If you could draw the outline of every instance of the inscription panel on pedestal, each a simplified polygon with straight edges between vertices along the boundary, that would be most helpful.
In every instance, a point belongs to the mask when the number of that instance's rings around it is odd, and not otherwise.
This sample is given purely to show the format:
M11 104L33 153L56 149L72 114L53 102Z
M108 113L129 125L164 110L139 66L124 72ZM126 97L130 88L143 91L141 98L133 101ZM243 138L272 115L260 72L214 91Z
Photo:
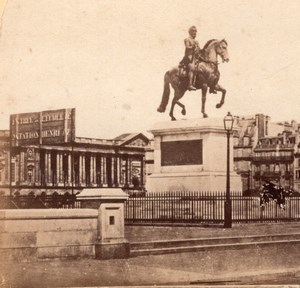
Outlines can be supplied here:
M185 141L173 141L161 142L161 166L168 166L189 165L198 165L203 164L202 150L202 140L189 140Z

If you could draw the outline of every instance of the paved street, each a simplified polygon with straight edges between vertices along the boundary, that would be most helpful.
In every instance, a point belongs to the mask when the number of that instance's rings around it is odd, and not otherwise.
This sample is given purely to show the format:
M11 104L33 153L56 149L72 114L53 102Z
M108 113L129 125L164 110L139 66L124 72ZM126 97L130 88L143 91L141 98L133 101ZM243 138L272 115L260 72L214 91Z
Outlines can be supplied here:
M205 275L198 266L199 254L193 252L189 253L143 256L135 257L128 259L101 260L89 259L63 260L55 260L26 263L0 263L2 281L1 287L90 287L141 285L190 285L194 287L206 285L219 285L228 284L233 285L256 284L300 284L300 269L290 269L285 271L277 270L268 271L267 266L265 271L260 271L238 275L234 272L219 277L214 269L215 276L212 281L211 275ZM239 235L254 235L296 233L300 231L300 223L281 223L277 224L265 224L235 225L232 229L224 230L223 228L185 227L126 227L126 234L130 241L160 240L167 239L213 237Z
M193 285L216 285L233 284L237 285L252 284L300 284L300 271L289 271L285 273L281 271L273 271L279 274L260 275L259 272L255 275L250 275L242 277L235 276L209 281L201 278L201 273L195 265L195 261L191 258L190 267L183 267L178 264L181 260L185 262L185 258L194 256L186 254L187 255L181 255L179 260L178 255L167 255L143 257L133 258L125 260L112 260L102 261L89 259L66 261L51 261L35 263L24 263L10 266L10 268L2 273L4 279L1 287L77 287L110 286L147 285Z

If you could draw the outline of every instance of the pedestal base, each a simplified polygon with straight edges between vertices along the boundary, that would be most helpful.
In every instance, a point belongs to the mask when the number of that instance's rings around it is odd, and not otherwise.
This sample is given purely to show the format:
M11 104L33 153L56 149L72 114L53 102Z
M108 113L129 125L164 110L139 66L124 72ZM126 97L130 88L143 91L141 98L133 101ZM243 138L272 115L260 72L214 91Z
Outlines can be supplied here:
M117 241L109 242L100 242L95 244L95 258L98 259L120 259L129 258L130 254L130 245L128 241L126 240L121 241L123 242L115 242Z
M147 181L146 188L148 192L158 192L171 191L169 192L183 191L216 192L225 193L226 183L226 173L222 172L196 172L192 173L167 173L153 174L148 177ZM235 173L231 173L230 177L231 193L237 195L242 193L242 184L240 176Z
M226 185L227 157L229 148L230 186L232 192L241 193L242 189L242 184L241 177L234 171L233 158L233 138L230 142L228 147L227 142L227 134L224 128L223 119L217 118L194 119L157 123L150 131L154 136L154 141L153 146L154 150L153 159L154 157L153 173L147 179L146 188L148 192L179 191L220 192L225 194ZM233 132L238 131L239 128L234 126ZM232 138L233 133L229 135Z

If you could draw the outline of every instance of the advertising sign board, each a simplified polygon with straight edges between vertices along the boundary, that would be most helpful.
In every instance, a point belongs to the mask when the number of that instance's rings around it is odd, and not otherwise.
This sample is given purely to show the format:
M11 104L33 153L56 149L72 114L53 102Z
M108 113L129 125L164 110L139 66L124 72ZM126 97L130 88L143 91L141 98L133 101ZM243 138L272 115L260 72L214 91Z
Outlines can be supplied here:
M75 108L70 109L63 109L29 113L16 114L10 115L10 122L11 140L12 146L20 146L46 144L52 144L67 143L75 140Z

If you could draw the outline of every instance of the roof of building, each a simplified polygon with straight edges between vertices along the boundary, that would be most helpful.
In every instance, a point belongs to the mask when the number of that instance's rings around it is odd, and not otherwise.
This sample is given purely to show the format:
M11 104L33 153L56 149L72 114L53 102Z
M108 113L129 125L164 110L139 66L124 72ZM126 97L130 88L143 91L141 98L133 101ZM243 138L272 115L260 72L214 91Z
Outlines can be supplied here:
M142 133L124 133L126 134L122 134L114 138L113 140L121 142L118 144L123 145L127 145L133 143L134 143L135 140L140 139L146 143L147 144L149 143L150 139Z
M124 133L112 139L100 139L94 138L80 137L76 137L75 143L90 144L97 144L108 145L112 145L127 146L125 145L134 146L145 146L149 144L150 139L142 133ZM141 144L136 141L139 140L145 143L145 145L139 145Z
M123 140L129 136L133 134L137 134L135 133L125 133L123 134L122 134L114 138L114 140Z

